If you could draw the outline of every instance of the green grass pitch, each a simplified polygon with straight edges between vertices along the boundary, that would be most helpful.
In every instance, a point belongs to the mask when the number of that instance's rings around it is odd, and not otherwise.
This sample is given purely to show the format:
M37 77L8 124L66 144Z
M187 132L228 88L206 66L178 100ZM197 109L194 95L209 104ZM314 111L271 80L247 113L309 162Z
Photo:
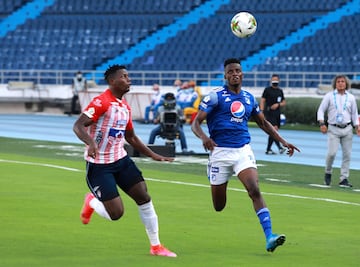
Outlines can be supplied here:
M212 208L210 192L205 173L205 165L193 159L187 164L178 159L173 163L161 163L139 158L133 158L142 170L159 217L161 242L177 253L177 258L154 257L149 255L149 244L135 204L124 193L120 192L125 204L125 216L118 221L110 222L94 214L89 225L82 225L78 218L84 194L88 191L84 180L85 166L82 156L82 146L56 143L0 138L0 266L12 267L25 266L70 267L99 266L188 266L215 266L317 266L360 266L360 192L348 189L311 187L310 183L322 183L323 168L299 165L259 162L260 186L271 213L274 232L287 234L287 242L273 253L266 252L264 235L246 192L237 180L232 180L229 185L227 206L223 212L217 213ZM360 171L351 170L351 175L354 188L360 188Z

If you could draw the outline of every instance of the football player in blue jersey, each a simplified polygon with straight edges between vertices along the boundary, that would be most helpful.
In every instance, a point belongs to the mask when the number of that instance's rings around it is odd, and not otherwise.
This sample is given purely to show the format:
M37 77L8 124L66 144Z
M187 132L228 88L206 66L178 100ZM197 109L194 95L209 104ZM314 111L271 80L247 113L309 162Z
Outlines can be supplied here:
M223 87L217 88L204 97L200 105L198 113L192 124L192 130L196 136L201 139L205 150L210 151L208 169L208 176L211 186L212 199L214 208L218 212L223 210L226 204L226 192L229 179L235 173L246 189L253 203L254 208L264 232L266 239L266 250L272 252L279 246L285 242L285 235L273 233L269 209L267 207L259 188L257 167L254 154L250 146L250 136L247 124L251 116L260 128L287 148L287 155L292 156L295 150L300 151L299 149L282 138L273 126L264 117L254 96L241 88L243 75L241 65L239 59L231 58L224 61L224 76L226 83ZM204 120L206 120L210 136L208 136L200 126Z

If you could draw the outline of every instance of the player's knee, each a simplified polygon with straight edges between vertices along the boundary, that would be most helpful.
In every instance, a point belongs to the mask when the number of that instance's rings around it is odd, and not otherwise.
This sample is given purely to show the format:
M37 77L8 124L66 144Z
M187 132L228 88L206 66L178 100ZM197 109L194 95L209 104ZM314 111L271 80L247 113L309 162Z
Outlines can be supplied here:
M249 189L248 192L249 197L253 200L259 199L261 196L261 194L258 187L254 188L256 187Z
M123 215L124 214L124 210L117 210L119 211L109 213L109 215L111 219L111 220L115 221L120 219Z

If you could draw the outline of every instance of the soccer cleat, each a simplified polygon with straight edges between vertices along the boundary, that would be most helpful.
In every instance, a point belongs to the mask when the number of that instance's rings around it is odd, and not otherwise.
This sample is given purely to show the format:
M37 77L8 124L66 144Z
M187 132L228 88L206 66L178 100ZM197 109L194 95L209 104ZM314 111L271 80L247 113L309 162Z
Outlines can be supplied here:
M151 246L150 253L152 255L158 256L173 257L177 257L177 255L173 252L172 252L166 248L162 245L161 244L159 245Z
M88 224L94 211L94 209L90 206L90 202L94 197L94 195L90 193L87 193L85 196L84 202L83 206L81 210L80 218L83 224Z
M279 150L279 153L282 154L287 150L283 147L282 146Z
M265 153L265 154L270 155L275 155L276 153L275 152L271 150L267 150Z
M328 187L331 183L331 174L327 173L325 173L324 180L325 185L328 185Z
M351 185L347 179L343 179L339 184L340 187L349 188L353 187L352 186L352 183Z
M266 250L269 252L274 252L277 247L283 245L286 239L285 235L281 234L282 235L273 234L267 239Z

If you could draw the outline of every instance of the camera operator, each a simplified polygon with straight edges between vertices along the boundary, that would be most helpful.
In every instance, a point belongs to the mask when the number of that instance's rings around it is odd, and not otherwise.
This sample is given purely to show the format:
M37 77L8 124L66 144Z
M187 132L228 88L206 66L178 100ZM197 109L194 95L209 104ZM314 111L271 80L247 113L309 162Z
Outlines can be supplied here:
M163 105L159 106L156 118L153 123L160 124L151 131L148 144L154 144L156 136L159 136L166 139L171 140L178 138L180 139L182 151L184 153L188 153L186 140L184 132L182 128L182 124L184 121L183 112L179 105L176 104L175 94L171 93L165 93L163 100Z

